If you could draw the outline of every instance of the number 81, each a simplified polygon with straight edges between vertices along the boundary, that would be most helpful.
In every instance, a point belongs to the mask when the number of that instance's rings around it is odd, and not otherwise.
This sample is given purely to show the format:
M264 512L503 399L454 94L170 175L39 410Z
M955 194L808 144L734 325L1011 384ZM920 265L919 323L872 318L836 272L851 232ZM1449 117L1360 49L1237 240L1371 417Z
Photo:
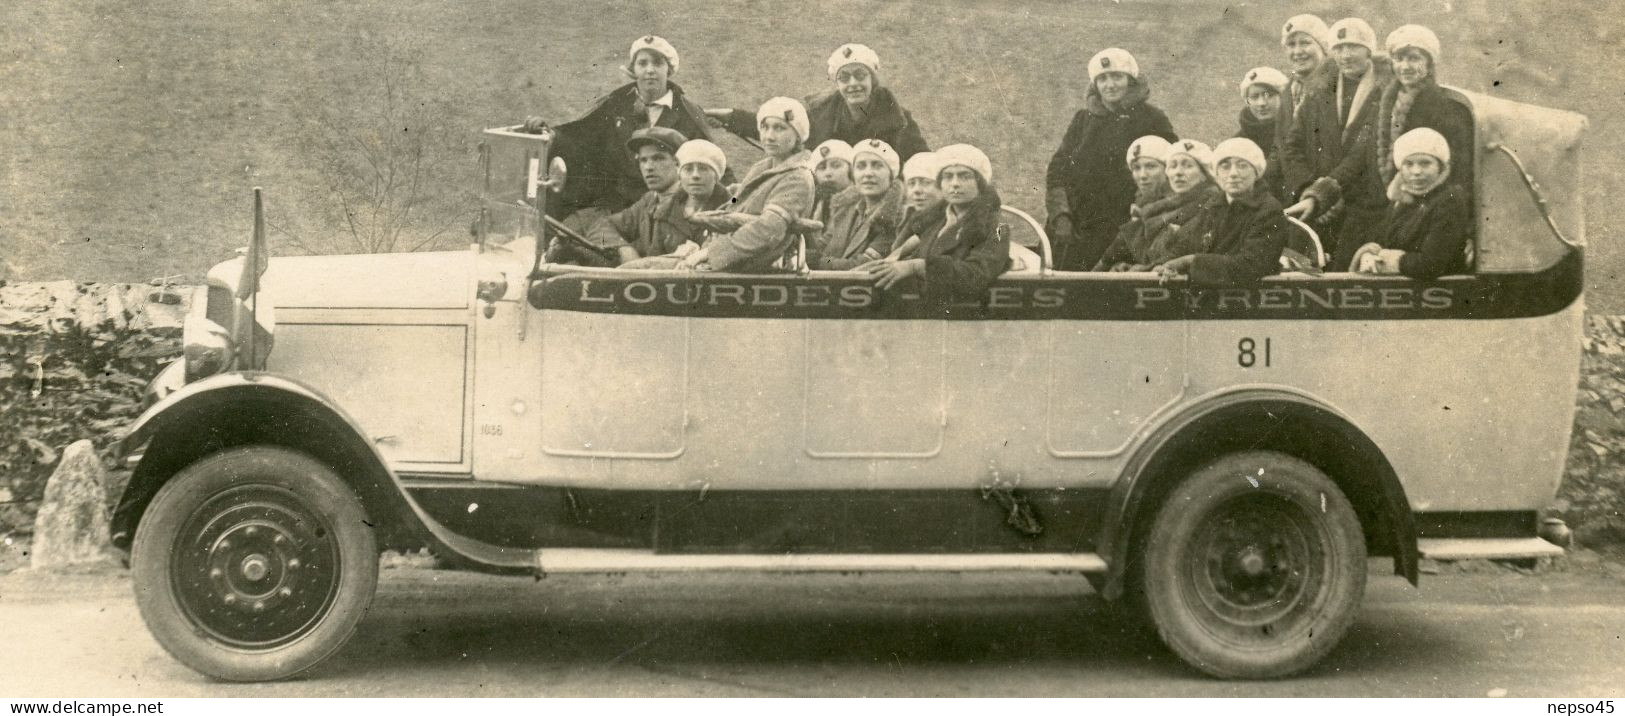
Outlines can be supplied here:
M1259 364L1258 342L1250 337L1243 337L1238 341L1237 348L1238 352L1237 361L1239 366L1245 368L1252 368ZM1270 338L1264 338L1262 349L1262 367L1272 367L1272 346Z

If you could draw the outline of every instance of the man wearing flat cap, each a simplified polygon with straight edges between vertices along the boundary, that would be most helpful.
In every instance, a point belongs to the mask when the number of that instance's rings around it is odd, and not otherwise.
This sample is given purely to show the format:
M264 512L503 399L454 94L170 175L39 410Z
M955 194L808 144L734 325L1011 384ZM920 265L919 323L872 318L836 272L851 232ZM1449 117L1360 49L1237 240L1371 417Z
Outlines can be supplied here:
M633 243L639 236L638 224L663 198L669 199L678 189L678 165L676 157L678 150L687 140L680 132L664 127L650 127L636 130L626 142L623 150L636 167L645 191L635 203L620 211L593 219L584 232L589 242L600 250L598 255L583 251L566 242L554 242L555 252L548 260L588 265L618 265L641 256ZM616 259L608 260L612 252Z

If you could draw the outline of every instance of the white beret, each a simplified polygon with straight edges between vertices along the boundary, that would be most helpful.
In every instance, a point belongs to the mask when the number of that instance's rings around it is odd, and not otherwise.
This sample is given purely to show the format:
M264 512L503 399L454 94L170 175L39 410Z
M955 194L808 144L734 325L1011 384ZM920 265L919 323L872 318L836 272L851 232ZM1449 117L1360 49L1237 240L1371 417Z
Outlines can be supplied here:
M1303 33L1307 35L1319 45L1323 51L1329 50L1331 45L1330 30L1324 21L1316 15L1310 14L1300 14L1288 19L1281 29L1281 45L1286 45L1292 34Z
M756 117L758 126L768 117L776 117L785 121L798 133L799 140L804 143L810 134L810 122L804 105L796 99L781 96L772 98L759 107Z
M1408 47L1418 48L1426 52L1435 64L1440 61L1441 44L1434 32L1427 28L1419 25L1410 24L1399 27L1388 36L1385 43L1388 54L1391 56L1401 49Z
M1135 140L1129 147L1126 153L1126 163L1132 167L1133 162L1140 158L1148 158L1166 164L1171 150L1171 144L1160 136L1152 135L1146 135Z
M902 172L904 180L920 177L936 181L942 167L941 160L936 152L918 152L909 158L904 165Z
M1169 161L1180 155L1188 155L1211 171L1212 163L1212 149L1206 144L1200 141L1191 139L1182 139L1172 143L1167 156Z
M1089 61L1087 67L1088 77L1092 81L1103 72L1122 72L1138 79L1140 73L1137 62L1133 56L1125 50L1118 48L1108 48L1097 53Z
M1396 168L1401 166L1404 159L1416 154L1425 154L1436 158L1447 165L1450 161L1450 149L1447 141L1438 131L1424 127L1411 130L1395 140L1393 147L1393 160Z
M679 56L675 47L664 38L651 34L639 38L633 42L628 53L628 63L634 62L639 51L644 50L651 50L660 54L666 59L670 67L670 75L676 75L679 65Z
M689 140L681 145L675 154L679 167L694 163L705 164L714 169L719 179L725 173L727 164L726 156L722 149L712 142L702 139Z
M1261 176L1267 168L1267 164L1264 152L1256 143L1249 139L1241 137L1234 137L1220 142L1213 150L1210 166L1216 168L1219 162L1228 158L1237 158L1247 161Z
M1362 45L1373 52L1377 50L1375 32L1367 22L1358 18L1346 18L1336 22L1330 29L1332 37L1332 47L1347 44Z
M965 166L977 172L988 185L993 183L992 167L991 162L984 152L973 146L966 144L954 144L936 150L937 157L940 164L938 172L940 177L941 171L953 166Z
M880 61L878 55L870 48L865 45L854 43L848 43L837 48L830 56L827 62L827 69L829 77L833 80L841 68L851 64L861 64L868 68L870 72L878 74L880 67Z
M1272 67L1262 66L1250 70L1244 77L1240 84L1240 90L1244 100L1249 90L1253 85L1262 84L1270 87L1278 93L1284 92L1289 82L1287 77L1280 71Z
M853 159L853 147L842 140L836 139L829 139L819 145L813 150L811 159L813 167L827 159L839 159L850 164Z
M894 178L898 175L901 167L901 159L897 152L887 143L881 140L872 138L861 140L853 149L852 158L854 162L859 154L872 154L882 159L889 168Z

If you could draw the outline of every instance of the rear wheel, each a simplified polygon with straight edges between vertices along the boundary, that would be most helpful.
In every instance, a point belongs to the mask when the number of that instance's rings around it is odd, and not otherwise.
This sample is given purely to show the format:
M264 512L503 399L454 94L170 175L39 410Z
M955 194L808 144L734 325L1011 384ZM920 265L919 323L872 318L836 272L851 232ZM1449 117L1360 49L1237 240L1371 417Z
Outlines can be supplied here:
M157 493L139 525L132 548L131 565L138 606L153 636L175 659L206 675L231 681L255 681L285 678L310 668L340 649L369 608L377 580L378 554L372 529L356 496L330 468L307 455L282 448L257 446L229 450L206 458L180 472Z
M1308 463L1281 453L1253 451L1224 456L1201 468L1176 487L1157 514L1146 540L1142 584L1149 615L1165 644L1186 662L1209 675L1228 678L1269 678L1289 675L1311 666L1336 646L1354 619L1364 591L1366 553L1360 523L1348 500L1327 476Z

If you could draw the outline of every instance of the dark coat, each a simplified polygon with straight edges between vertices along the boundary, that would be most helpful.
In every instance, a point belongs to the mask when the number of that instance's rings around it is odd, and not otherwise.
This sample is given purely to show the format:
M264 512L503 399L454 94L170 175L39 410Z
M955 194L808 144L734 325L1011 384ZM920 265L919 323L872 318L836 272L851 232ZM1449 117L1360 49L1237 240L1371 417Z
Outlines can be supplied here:
M918 235L921 239L921 245L914 250L913 257L925 259L926 265L923 293L927 300L943 303L951 301L983 301L989 285L1010 267L1009 243L999 230L1001 199L990 187L971 204L966 216L945 231L948 203L939 202L915 214L899 236L905 238Z
M865 117L860 120L854 116L838 92L832 89L804 97L802 102L808 113L809 133L804 145L810 150L830 139L839 139L854 146L863 139L878 139L890 145L905 163L914 154L930 150L920 128L908 111L902 107L888 88L875 85ZM759 137L754 112L736 108L726 124L727 130L739 136L754 139Z
M633 157L626 147L626 142L636 130L647 127L647 114L636 106L637 94L635 83L628 83L596 100L582 117L556 127L555 155L564 157L569 169L569 175L559 201L550 203L550 214L563 217L585 207L601 207L611 212L619 211L633 204L648 191ZM673 95L673 108L662 113L655 125L676 130L688 139L711 139L703 109L691 100L676 83L668 83ZM723 177L722 184L733 183L730 174Z
M1093 269L1097 271L1109 270L1120 264L1148 268L1153 265L1153 258L1158 248L1166 245L1183 225L1189 223L1201 210L1206 201L1222 193L1212 182L1206 182L1181 194L1169 194L1147 204L1131 207L1131 219L1121 226L1117 236Z
M1320 192L1320 210L1326 210L1339 198L1367 203L1387 204L1384 196L1343 195L1339 190L1360 173L1366 158L1357 151L1374 121L1382 93L1393 80L1392 64L1384 57L1375 57L1367 76L1373 84L1367 94L1351 107L1352 121L1340 121L1337 88L1340 75L1332 62L1330 71L1314 73L1307 85L1308 94L1293 119L1293 125L1285 143L1279 148L1287 189L1296 197L1307 196L1312 184L1318 184L1314 189ZM1335 184L1317 183L1329 177Z
M1278 117L1267 120L1258 120L1249 109L1243 106L1238 117L1238 132L1233 136L1251 140L1265 153L1266 169L1260 180L1260 185L1278 200L1285 200L1285 184L1276 147L1276 137L1279 124ZM1281 100L1283 105L1289 102L1284 95Z
M664 196L651 190L630 207L598 221L587 234L587 238L597 246L613 249L629 246L635 249L641 257L668 255L689 240L701 245L705 241L704 228L691 222L683 213L689 196L680 189ZM715 209L728 202L731 196L729 191L719 183L703 204L705 209Z
M1396 104L1402 87L1396 82L1389 86L1379 101L1379 110L1373 130L1369 136L1370 148L1367 165L1360 181L1367 183L1365 191L1382 190L1387 197L1387 189L1397 173L1392 154L1393 141L1406 132L1423 127L1435 130L1445 138L1450 150L1450 173L1456 184L1456 189L1471 206L1475 144L1474 136L1475 128L1470 109L1447 96L1430 77L1415 93L1408 110L1396 121Z
M821 238L809 246L808 264L812 270L850 270L872 259L885 257L889 252L898 231L902 216L902 185L895 181L872 211L864 211L864 198L854 186L843 190L831 199L829 217Z
M1287 243L1286 221L1281 204L1258 186L1250 193L1229 201L1222 193L1204 200L1197 215L1177 232L1167 246L1153 261L1159 264L1188 254L1196 257L1189 274L1192 283L1214 285L1246 283L1278 272L1280 256Z
M1464 192L1454 182L1445 182L1420 198L1407 196L1392 204L1377 243L1384 248L1404 251L1399 264L1400 273L1414 278L1425 279L1465 271L1467 267L1467 252L1472 236L1471 212Z
M1470 109L1448 97L1431 78L1414 93L1409 109L1396 120L1396 103L1402 87L1397 81L1387 86L1379 99L1372 126L1362 137L1354 152L1362 161L1357 162L1354 171L1339 177L1346 193L1356 194L1360 207L1370 207L1370 196L1383 197L1382 211L1362 208L1351 214L1343 229L1350 239L1338 242L1332 256L1336 266L1346 266L1363 240L1381 230L1386 217L1391 184L1397 172L1392 155L1392 142L1407 131L1424 127L1433 129L1445 137L1451 153L1450 167L1457 191L1469 207L1472 203L1472 168L1474 164L1474 124Z
M1046 205L1050 227L1058 215L1069 215L1074 229L1070 246L1056 246L1056 267L1065 270L1086 270L1097 262L1127 217L1137 189L1124 159L1128 148L1137 138L1152 134L1174 142L1177 138L1166 115L1147 101L1151 92L1147 83L1137 79L1120 107L1109 110L1091 82L1084 107L1075 114L1057 150L1052 156L1046 171Z
M1287 190L1298 198L1316 198L1316 219L1324 228L1320 233L1334 262L1345 263L1366 235L1379 225L1388 205L1386 195L1376 183L1361 180L1369 164L1370 134L1375 126L1381 94L1395 81L1391 64L1387 57L1373 57L1373 65L1361 82L1369 81L1369 89L1350 106L1351 120L1345 123L1339 120L1338 82L1341 75L1332 62L1330 71L1313 75L1308 94L1294 119L1294 126L1287 142L1279 148ZM1346 91L1359 93L1358 85Z
M1290 186L1284 168L1282 148L1290 141L1298 106L1307 100L1312 87L1325 86L1330 75L1333 80L1338 69L1335 62L1326 58L1304 78L1289 72L1289 83L1282 95L1281 105L1277 115L1276 128L1273 144L1274 173L1283 193L1277 197L1285 203L1292 203L1301 187Z

